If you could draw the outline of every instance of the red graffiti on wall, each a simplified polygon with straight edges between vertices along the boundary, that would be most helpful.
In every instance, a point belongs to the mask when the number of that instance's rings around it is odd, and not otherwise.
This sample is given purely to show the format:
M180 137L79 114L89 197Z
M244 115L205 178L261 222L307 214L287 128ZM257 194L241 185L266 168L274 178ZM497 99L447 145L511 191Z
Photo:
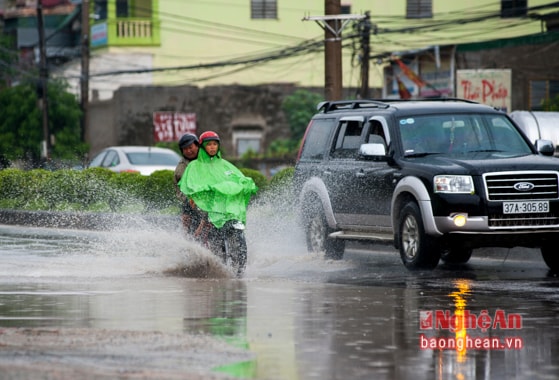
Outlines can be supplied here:
M481 86L475 86L471 80L462 80L460 84L462 88L465 99L484 103L493 102L499 100L505 100L509 94L507 87L502 83L498 83L494 80L481 79Z

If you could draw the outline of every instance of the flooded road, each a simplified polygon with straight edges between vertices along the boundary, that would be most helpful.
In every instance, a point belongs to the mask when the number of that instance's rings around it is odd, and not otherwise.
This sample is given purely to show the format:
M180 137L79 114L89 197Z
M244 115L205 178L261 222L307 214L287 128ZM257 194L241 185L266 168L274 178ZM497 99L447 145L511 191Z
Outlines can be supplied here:
M343 261L328 261L306 253L300 233L289 220L271 226L256 220L248 225L249 262L244 279L234 279L208 252L175 232L148 225L144 230L82 231L0 225L0 379L184 379L425 379L559 379L559 323L559 279L550 273L536 250L500 250L476 251L468 266L439 268L428 272L407 272L391 247L349 246Z

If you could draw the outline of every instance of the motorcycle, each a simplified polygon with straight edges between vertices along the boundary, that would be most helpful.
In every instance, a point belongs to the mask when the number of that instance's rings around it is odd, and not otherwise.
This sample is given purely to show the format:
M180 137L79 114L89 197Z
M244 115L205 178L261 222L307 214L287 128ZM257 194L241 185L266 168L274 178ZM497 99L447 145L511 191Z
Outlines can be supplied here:
M195 234L201 242L227 266L233 270L237 277L241 277L246 269L247 257L247 247L245 235L245 224L237 220L229 220L220 228L218 228L208 221L204 221L203 224Z
M247 256L247 248L245 234L245 224L239 221L228 221L222 228L218 229L219 236L222 243L221 248L221 258L224 264L232 268L238 277L242 276L246 268Z

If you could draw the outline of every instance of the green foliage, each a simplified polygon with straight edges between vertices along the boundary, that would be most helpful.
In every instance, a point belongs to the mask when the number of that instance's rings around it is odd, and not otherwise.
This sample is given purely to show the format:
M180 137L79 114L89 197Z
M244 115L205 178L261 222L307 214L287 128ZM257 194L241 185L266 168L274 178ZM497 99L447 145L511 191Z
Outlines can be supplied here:
M261 190L266 189L268 185L268 181L267 179L260 171L252 169L246 168L241 168L240 170L244 175L253 179L255 183L259 190Z
M292 155L297 152L299 144L299 140L288 139L279 139L273 141L269 144L267 152L267 156L277 158L281 157L286 158Z
M28 186L26 186L26 179L25 172L15 169L7 169L0 171L0 199L4 204L8 201L14 204L15 207L20 207L24 205L20 202L25 200L25 191Z
M173 182L173 171L169 170L157 171L148 176L128 172L116 173L104 168L95 167L79 171L68 169L52 171L41 169L28 170L12 169L0 170L0 208L10 208L28 210L38 210L104 212L110 211L124 213L134 212L179 213L180 205L176 197ZM266 177L258 171L250 169L240 169L244 174L252 178L260 189L266 189L268 185Z
M111 197L108 201L111 210L116 211L122 210L123 211L141 211L140 201L142 192L144 188L143 183L144 176L135 172L125 172L117 174L110 179L110 188L115 189Z
M286 167L278 172L271 178L270 183L270 187L271 189L291 187L295 169L294 167Z
M283 169L278 172L271 178L270 182L269 191L266 192L265 199L270 205L285 211L293 208L296 203L297 198L294 191L293 181L295 168L291 166Z
M287 117L291 132L292 139L295 143L296 146L302 138L309 122L311 118L316 112L316 107L319 102L323 101L323 97L315 93L305 90L300 89L295 91L292 95L286 97L283 102L282 107Z
M13 37L0 34L0 62L2 62L2 68L0 71L0 89L4 88L9 86L13 79L16 73L16 66L19 55L16 49L13 49L14 44L13 42L14 38Z
M81 171L66 169L51 171L40 169L25 171L17 169L10 169L0 170L0 208L14 208L30 210L89 211L141 212L148 210L161 210L176 204L171 171L163 171L154 173L150 176L143 176L137 173L115 173L103 168L91 168Z
M179 205L178 201L175 197L175 190L173 180L174 172L170 170L160 170L153 173L145 179L144 184L145 187L142 193L143 199L145 204L148 209L162 209L170 207L174 205Z
M42 112L38 107L36 87L33 83L26 83L16 86L7 88L0 91L0 136L0 152L7 158L12 160L16 159L37 160L41 157L41 143L44 139L42 123ZM79 105L74 95L68 93L66 84L60 81L50 81L48 85L48 110L50 134L54 136L54 141L51 158L56 159L80 159L88 150L88 146L81 141L80 119L81 113Z
M559 111L559 95L558 95L554 98L543 101L543 110L546 111L555 111L555 112Z

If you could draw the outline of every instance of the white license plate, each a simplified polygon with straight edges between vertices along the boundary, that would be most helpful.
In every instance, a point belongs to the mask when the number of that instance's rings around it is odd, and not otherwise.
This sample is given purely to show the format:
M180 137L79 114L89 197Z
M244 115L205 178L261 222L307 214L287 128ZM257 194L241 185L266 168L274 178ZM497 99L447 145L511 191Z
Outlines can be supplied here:
M503 202L503 214L511 214L534 213L545 213L549 212L549 201L523 201L519 202Z

